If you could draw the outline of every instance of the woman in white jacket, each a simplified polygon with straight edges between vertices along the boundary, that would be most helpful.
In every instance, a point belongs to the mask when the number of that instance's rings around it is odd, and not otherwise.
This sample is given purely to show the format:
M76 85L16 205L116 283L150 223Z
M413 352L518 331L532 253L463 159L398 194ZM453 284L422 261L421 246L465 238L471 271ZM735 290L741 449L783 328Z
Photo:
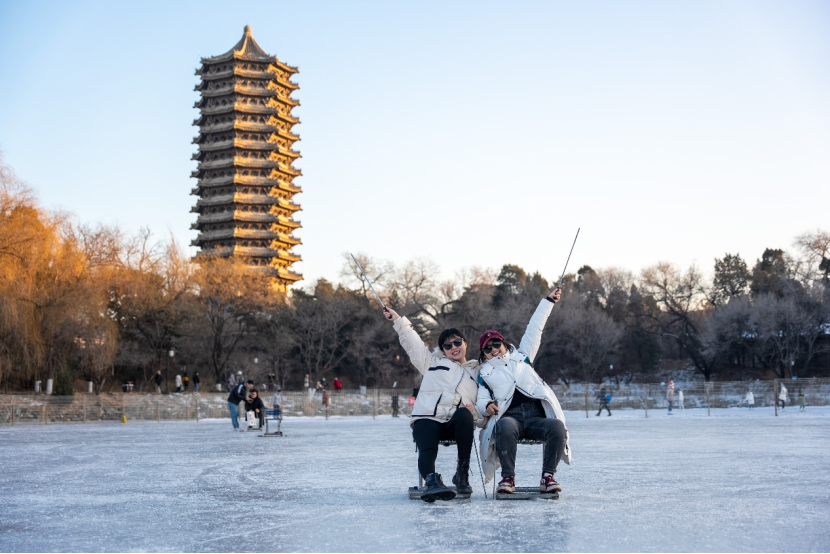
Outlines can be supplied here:
M458 453L457 469L452 481L459 493L472 494L469 478L470 457L474 438L474 425L484 426L484 418L475 407L478 389L478 361L466 361L467 341L459 329L447 329L440 333L437 350L431 351L423 342L406 317L400 317L394 310L387 308L383 314L391 321L402 345L416 369L424 376L411 414L413 434L418 450L418 466L426 487L420 496L423 501L451 500L457 493L445 486L440 475L435 472L435 464L440 440L456 440Z
M479 389L477 404L478 410L491 416L486 427L481 433L481 454L487 482L493 478L500 464L502 468L498 491L504 493L515 493L515 461L518 441L524 438L545 442L540 489L541 493L558 493L562 489L553 476L561 459L570 464L571 455L564 415L555 394L533 369L532 362L540 348L542 332L555 302L559 301L561 290L556 288L550 295L541 301L531 319L518 348L508 343L499 332L492 330L481 334L479 345L482 351L479 359L482 363L479 380L482 385Z

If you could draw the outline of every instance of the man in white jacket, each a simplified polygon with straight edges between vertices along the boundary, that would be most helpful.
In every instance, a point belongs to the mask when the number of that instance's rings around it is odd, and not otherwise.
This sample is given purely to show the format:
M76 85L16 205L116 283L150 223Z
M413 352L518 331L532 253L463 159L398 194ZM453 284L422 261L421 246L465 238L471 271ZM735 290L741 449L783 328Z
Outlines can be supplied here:
M487 482L493 478L499 464L502 468L502 477L497 490L502 493L515 493L515 462L518 441L524 438L543 441L545 445L540 493L558 493L562 488L553 476L561 459L570 464L571 456L564 414L554 393L531 366L540 346L542 331L555 303L559 300L562 291L555 289L549 296L542 300L534 313L518 348L508 344L498 331L485 331L478 342L482 352L479 358L481 362L477 408L491 417L481 435L481 454Z

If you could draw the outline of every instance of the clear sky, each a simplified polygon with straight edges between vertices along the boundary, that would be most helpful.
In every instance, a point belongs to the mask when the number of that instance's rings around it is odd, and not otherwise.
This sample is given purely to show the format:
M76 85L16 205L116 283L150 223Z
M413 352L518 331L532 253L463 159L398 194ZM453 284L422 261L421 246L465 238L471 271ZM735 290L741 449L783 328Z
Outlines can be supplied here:
M117 223L130 232L147 225L161 238L170 233L186 245L195 237L191 179L197 75L200 57L224 53L239 40L247 23L261 47L299 69L298 108L303 194L299 195L303 262L295 266L309 281L322 277L337 280L343 252L350 250L397 262L429 256L450 276L462 267L514 263L552 279L561 270L577 226L583 228L570 268L619 266L635 271L662 260L711 271L714 258L738 251L751 265L766 247L789 248L796 234L830 225L830 3L825 1L453 2L243 2L195 1L88 2L0 1L0 148L20 177L38 190L44 206L74 212L81 220Z

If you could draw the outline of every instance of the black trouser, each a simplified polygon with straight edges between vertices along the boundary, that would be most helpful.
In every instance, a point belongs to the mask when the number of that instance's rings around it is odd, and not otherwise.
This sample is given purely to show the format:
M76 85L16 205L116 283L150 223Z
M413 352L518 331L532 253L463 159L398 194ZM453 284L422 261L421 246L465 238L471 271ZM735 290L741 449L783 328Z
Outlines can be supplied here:
M471 411L464 407L458 407L449 422L441 423L426 419L419 419L414 424L413 435L418 451L418 466L420 474L424 477L435 472L435 461L437 457L439 442L443 440L456 440L459 460L470 460L473 443L474 421Z
M606 401L604 399L600 401L600 406L598 411L597 416L601 415L602 409L605 408L608 412L609 415L611 415L611 412Z
M554 473L564 452L566 441L566 433L565 426L560 420L546 417L540 402L536 400L516 406L507 411L499 420L496 425L496 447L502 468L501 473L502 477L515 477L515 462L518 442L523 438L544 441L543 472Z

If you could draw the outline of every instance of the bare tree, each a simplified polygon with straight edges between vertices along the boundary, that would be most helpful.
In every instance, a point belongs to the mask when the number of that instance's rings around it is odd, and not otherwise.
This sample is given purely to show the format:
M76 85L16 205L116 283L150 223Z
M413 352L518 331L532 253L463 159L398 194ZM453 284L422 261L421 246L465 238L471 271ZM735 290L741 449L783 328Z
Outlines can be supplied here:
M817 229L798 236L794 243L800 254L796 264L796 271L805 286L826 282L830 273L830 233ZM822 288L826 287L825 283Z
M695 367L707 381L711 378L715 361L708 356L701 339L702 324L708 307L704 292L703 277L696 267L692 265L687 271L682 272L669 263L662 262L654 266L644 269L641 275L641 287L644 293L652 297L659 308L657 312L647 312L643 314L650 322L649 330L661 336L673 339L690 357Z
M355 258L358 262L377 291L381 293L393 277L395 270L394 264L384 260L373 258L363 253L356 253ZM369 285L358 267L354 262L350 253L346 252L342 254L344 262L340 272L340 277L346 280L346 286L355 287L367 298L374 298Z
M791 377L796 362L801 361L808 363L815 351L814 345L818 337L822 334L826 313L817 306L806 306L805 300L800 300L794 295L779 297L773 294L765 294L756 298L752 313L751 322L756 334L759 356L764 359L768 367L773 370L783 379Z
M287 307L282 310L283 322L282 326L296 348L303 370L315 380L328 374L352 353L355 326L354 299L349 292L344 289L335 290L327 281L321 279L317 283L314 294L310 295L301 291L295 291L293 308Z
M623 335L623 325L614 321L598 307L579 302L567 302L554 310L552 320L553 329L548 332L545 342L546 348L560 354L560 362L556 368L559 377L567 383L575 376L587 383L591 382L608 367L611 357Z
M224 258L203 258L194 278L197 288L197 300L208 326L208 349L210 362L216 381L220 382L230 360L241 340L253 332L256 326L256 317L270 307L284 301L284 295L275 291L268 274L251 272L245 260L241 258Z

